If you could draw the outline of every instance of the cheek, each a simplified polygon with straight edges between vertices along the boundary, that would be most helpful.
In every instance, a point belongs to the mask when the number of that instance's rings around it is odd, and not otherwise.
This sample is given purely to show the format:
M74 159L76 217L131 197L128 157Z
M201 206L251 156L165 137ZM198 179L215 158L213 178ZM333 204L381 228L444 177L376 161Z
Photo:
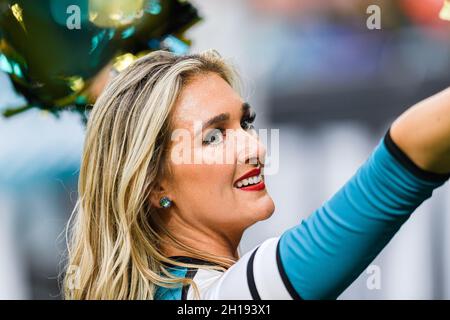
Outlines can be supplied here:
M230 165L220 164L190 164L188 165L179 165L174 168L175 184L178 190L185 195L191 195L204 201L208 201L212 196L216 201L218 197L225 197L229 194L231 194L234 175L234 167Z
M198 186L204 186L208 187L210 192L229 192L233 184L235 169L235 155L231 152L227 155L227 151L224 144L221 144L215 147L209 147L195 148L193 152L195 156L195 159L202 159L186 168L189 172L192 183L193 181Z

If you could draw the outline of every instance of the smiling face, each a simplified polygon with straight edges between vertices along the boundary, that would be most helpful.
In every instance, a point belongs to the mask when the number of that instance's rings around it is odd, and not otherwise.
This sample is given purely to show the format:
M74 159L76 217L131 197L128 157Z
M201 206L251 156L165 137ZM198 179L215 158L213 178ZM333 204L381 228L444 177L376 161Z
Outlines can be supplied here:
M190 148L192 159L201 159L201 161L187 161L180 163L173 160L173 152L169 152L170 177L166 177L162 183L164 193L175 203L170 209L170 215L164 214L169 221L169 215L192 232L192 238L198 230L213 237L221 236L229 238L240 237L245 229L256 222L270 217L274 210L274 204L258 174L258 169L264 161L266 150L259 140L253 125L254 113L225 80L215 73L205 73L196 76L189 81L182 90L173 111L172 128L189 132L190 143L183 144L183 148ZM227 154L221 161L217 161L217 154ZM172 141L170 151L176 149L176 143ZM252 177L242 181L244 176Z

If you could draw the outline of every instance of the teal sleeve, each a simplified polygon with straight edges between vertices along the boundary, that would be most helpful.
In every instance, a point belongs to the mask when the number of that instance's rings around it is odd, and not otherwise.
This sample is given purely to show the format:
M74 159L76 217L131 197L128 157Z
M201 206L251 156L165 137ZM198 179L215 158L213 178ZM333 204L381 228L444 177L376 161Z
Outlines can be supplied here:
M330 199L300 224L288 230L281 236L277 252L286 276L292 286L302 299L335 299L356 279L381 251L420 204L431 196L434 189L440 186L449 178L449 174L437 174L423 170L414 164L398 147L392 140L388 131L367 160L347 183Z

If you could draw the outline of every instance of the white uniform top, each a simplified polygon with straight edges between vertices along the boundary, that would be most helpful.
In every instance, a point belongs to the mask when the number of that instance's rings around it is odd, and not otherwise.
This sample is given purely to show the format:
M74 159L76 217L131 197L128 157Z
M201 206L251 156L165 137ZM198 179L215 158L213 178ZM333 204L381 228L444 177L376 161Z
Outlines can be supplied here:
M261 245L250 251L243 256L232 266L224 272L216 270L196 269L187 271L186 276L194 280L200 291L200 299L212 300L221 299L253 300L270 299L299 299L286 276L277 254L278 237L265 240ZM190 286L184 288L181 298L189 300L195 299L195 290Z

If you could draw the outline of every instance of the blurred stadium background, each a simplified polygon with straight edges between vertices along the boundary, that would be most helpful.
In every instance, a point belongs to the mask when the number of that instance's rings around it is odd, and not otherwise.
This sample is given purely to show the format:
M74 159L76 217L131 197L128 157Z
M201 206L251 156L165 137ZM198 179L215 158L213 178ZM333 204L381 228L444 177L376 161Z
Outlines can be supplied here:
M198 0L193 2L205 19L187 32L193 41L191 52L214 48L238 66L245 83L245 97L257 110L257 127L280 129L279 172L267 178L268 188L276 203L276 211L270 219L259 223L247 230L241 244L241 252L245 252L266 238L278 235L310 214L351 176L367 157L386 131L394 118L414 103L450 85L450 23L438 20L438 13L443 0L245 0ZM8 119L0 118L0 299L61 299L57 280L65 247L64 227L76 201L77 175L83 141L84 127L77 114L66 112L58 119L48 113L32 110ZM381 270L381 289L370 290L366 284L369 275L365 272L341 295L339 299L450 299L450 194L448 184L435 191L434 197L419 208L398 234L374 262ZM0 109L23 104L23 98L15 92L6 74L0 72ZM366 26L366 7L375 3L381 7L382 30L368 30Z

